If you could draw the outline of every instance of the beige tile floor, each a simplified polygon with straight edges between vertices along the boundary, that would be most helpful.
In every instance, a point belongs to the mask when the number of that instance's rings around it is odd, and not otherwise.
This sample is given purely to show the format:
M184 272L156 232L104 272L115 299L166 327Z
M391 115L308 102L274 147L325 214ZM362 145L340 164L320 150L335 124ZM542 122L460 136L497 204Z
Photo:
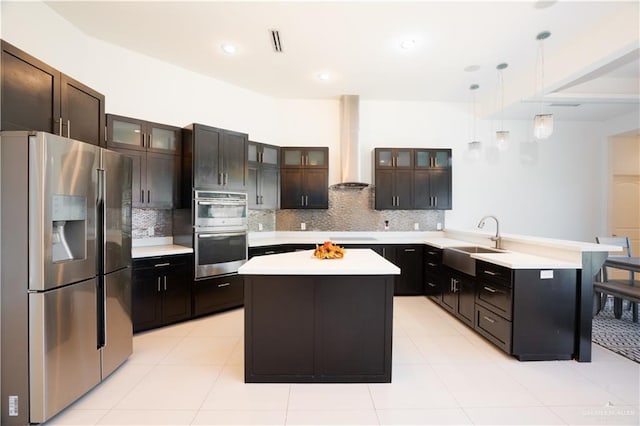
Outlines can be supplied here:
M393 380L391 384L243 384L243 309L238 309L134 336L134 352L130 359L107 380L50 421L47 425L187 425L266 424L276 425L335 424L373 425L384 424L640 424L640 365L593 344L593 363L581 363L570 361L548 362L519 362L503 353L424 297L395 297L394 304Z

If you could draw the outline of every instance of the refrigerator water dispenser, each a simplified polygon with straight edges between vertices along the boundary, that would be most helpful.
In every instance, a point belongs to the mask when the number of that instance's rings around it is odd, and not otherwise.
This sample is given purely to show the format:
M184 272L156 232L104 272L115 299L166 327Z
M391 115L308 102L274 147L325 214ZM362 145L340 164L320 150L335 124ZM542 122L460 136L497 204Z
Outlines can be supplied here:
M86 197L80 196L58 195L53 195L52 204L52 237L51 241L52 245L52 260L54 263L78 259L84 259L86 254Z

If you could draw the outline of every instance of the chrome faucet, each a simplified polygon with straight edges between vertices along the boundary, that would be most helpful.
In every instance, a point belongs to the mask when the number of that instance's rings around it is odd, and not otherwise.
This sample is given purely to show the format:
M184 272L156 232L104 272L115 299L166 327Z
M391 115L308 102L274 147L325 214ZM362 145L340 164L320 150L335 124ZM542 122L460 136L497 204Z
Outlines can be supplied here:
M481 229L484 227L486 219L491 218L495 220L496 224L496 235L489 238L495 242L495 247L496 249L500 249L501 241L501 237L499 231L499 224L498 220L495 216L491 215L487 215L482 218L479 223L477 227Z

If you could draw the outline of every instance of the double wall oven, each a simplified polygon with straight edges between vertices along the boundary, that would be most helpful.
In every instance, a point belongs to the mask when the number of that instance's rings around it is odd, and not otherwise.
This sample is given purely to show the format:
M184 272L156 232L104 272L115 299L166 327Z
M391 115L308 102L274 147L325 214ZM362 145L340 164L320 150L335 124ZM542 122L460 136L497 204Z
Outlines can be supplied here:
M194 190L193 199L193 216L194 232L193 239L195 262L195 279L199 280L221 275L236 273L239 267L247 261L248 250L247 229L247 193L224 192L201 190Z

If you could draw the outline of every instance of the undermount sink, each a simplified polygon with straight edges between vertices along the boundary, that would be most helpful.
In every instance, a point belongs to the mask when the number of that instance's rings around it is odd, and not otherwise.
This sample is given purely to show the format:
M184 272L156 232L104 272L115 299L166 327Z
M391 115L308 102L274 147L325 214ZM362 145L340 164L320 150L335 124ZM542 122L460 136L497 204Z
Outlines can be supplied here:
M449 249L461 251L467 253L500 253L505 252L502 250L485 247L473 246L463 246L461 247L449 247Z
M476 276L475 269L476 260L471 257L471 254L484 253L503 253L505 251L486 247L474 246L465 246L461 247L448 247L443 250L443 264L451 268L472 276Z

